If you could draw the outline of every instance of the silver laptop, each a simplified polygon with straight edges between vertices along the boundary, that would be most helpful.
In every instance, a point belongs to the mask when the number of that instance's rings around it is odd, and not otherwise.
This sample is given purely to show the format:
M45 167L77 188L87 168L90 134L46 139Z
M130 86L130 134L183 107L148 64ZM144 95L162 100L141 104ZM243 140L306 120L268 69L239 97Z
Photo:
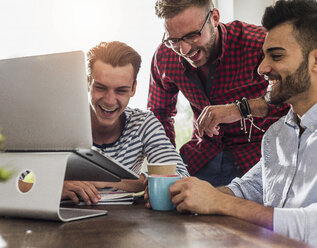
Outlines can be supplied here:
M67 157L65 169L62 173L62 179L73 180L118 181L123 178L135 179L139 176L110 157L106 157L91 149L92 143L92 136L88 97L88 92L85 59L84 53L80 51L73 52L61 53L0 60L0 127L5 138L3 150L0 160L0 167L3 160L18 171L24 169L39 170L35 173L37 178L56 176L45 172L50 170L52 166L48 169L46 164L37 165L33 168L23 168L23 160L32 158L29 167L38 163L33 161L49 158L56 156L58 161L60 153ZM16 215L7 210L11 207L6 204L2 207L4 201L0 201L0 215ZM31 192L23 195L24 200L39 202L34 198L39 197L32 188ZM69 218L66 216L58 219L65 221L81 218L72 210L66 209L73 217ZM16 192L16 199L12 197L12 204L17 205L15 201L19 202L20 192ZM33 210L27 209L27 216L37 218L29 213ZM55 168L53 172L60 177L60 171ZM37 181L36 187L49 187L46 185L40 185ZM60 185L57 189L60 199L61 193ZM17 207L16 211L23 211L23 207ZM7 187L0 187L0 192L5 188ZM45 218L44 214L38 218ZM29 195L31 199L25 199ZM17 191L15 186L13 192ZM6 184L10 183L11 178Z

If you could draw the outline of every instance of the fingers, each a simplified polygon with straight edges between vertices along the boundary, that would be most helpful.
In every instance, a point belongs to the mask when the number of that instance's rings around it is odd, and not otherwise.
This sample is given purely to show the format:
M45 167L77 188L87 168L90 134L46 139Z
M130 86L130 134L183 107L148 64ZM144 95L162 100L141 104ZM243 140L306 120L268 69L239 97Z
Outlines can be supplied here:
M190 206L187 205L188 199L189 201L188 193L187 188L188 190L188 183L193 179L187 178L182 179L184 180L179 180L173 184L170 188L170 195L172 202L176 207L177 211L181 212L182 213L190 211Z
M149 200L148 187L146 187L144 193L144 198L145 200Z
M79 203L79 198L80 198L84 201L86 205L90 205L93 203L98 203L101 197L98 191L94 185L93 184L93 183L82 181L65 181L64 184L62 196L62 199L68 198L72 200L75 203Z
M204 124L206 120L208 112L208 110L209 106L205 107L197 119L195 125L196 123L196 127L199 135L201 138L204 134Z
M212 201L212 195L210 195L210 191L212 191L212 186L207 182L199 179L195 177L188 177L190 178L185 178L177 181L175 184L170 187L170 193L173 204L176 206L177 211L182 212L193 212L197 213L208 214L212 213L211 207Z
M200 115L197 120L195 124L199 135L201 137L205 134L209 136L209 137L213 137L215 135L219 135L219 131L220 127L217 125L219 124L217 114L215 111L213 111L214 106L208 106L206 107L205 107Z
M84 181L86 182L82 182L91 190L92 195L94 195L99 198L100 198L100 196L99 192L97 188L102 188L106 187L106 183L104 182L90 182ZM94 183L98 183L97 185L102 187L96 187Z
M151 207L149 199L148 188L147 184L146 182L146 187L144 193L144 199L146 203L145 202L145 207L150 209ZM146 181L147 183L147 178Z
M213 137L215 135L219 135L219 131L220 127L218 126L215 127L210 130L210 129L205 130L206 135L210 136L208 137Z
M144 186L146 187L148 184L148 179L149 178L145 177L143 183Z
M74 202L75 204L79 204L79 198L78 198L76 193L71 191L69 191L66 196L66 198L68 198Z
M232 123L237 121L241 119L241 117L240 113L235 105L236 104L221 104L223 105L218 105L206 106L202 111L197 120L195 124L195 128L197 129L199 137L200 136L201 137L205 134L211 137L215 135L219 135L219 125L222 123Z
M93 184L92 184L88 182L83 182L84 186L83 184L82 186L76 193L83 199L87 206L91 204L91 202L95 204L100 200L100 196L98 191Z

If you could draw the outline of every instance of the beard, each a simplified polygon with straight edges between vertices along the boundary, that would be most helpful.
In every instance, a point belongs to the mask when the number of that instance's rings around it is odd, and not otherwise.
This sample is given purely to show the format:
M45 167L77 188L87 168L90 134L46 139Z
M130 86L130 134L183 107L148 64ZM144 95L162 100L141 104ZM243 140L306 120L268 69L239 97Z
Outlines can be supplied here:
M311 79L308 70L308 61L303 61L295 72L295 73L288 75L284 80L280 80L278 88L274 90L274 87L269 86L266 93L264 97L266 102L269 104L278 105L287 102L290 98L306 91L310 88L311 83ZM269 77L271 75L266 75Z

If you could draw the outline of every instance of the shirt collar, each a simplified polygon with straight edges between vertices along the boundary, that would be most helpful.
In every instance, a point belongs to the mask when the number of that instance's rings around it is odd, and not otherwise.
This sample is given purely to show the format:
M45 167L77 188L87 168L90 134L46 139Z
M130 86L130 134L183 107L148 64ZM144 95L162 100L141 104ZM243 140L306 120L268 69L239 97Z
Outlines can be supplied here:
M311 131L314 132L317 128L317 103L316 103L302 116L300 125L305 128L307 128ZM298 126L297 121L297 117L295 113L294 113L292 109L290 109L285 119L285 124L286 124L293 127Z
M313 132L317 129L317 103L316 103L302 116L301 120L301 124L305 127L309 129Z
M132 109L129 107L125 107L127 108L123 111L122 115L123 113L124 121L124 128L129 120L130 120L133 113Z
M220 61L222 60L226 49L226 44L228 37L228 33L226 28L224 24L220 23L219 22L218 27L219 34L221 46L221 53L219 53L219 55L217 59Z

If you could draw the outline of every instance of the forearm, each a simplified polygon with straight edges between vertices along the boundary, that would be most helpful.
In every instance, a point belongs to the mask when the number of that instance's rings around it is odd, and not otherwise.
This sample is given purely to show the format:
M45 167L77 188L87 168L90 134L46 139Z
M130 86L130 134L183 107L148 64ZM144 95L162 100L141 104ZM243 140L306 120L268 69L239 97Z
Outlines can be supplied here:
M273 208L269 208L251 201L235 197L233 191L229 188L225 186L221 186L216 188L223 193L232 196L228 198L228 202L232 201L234 202L223 205L228 207L224 209L224 214L233 216L264 227L268 228L272 230L273 228Z
M271 119L271 118L276 119L278 119L288 113L290 107L289 105L285 103L280 105L268 105L262 96L261 98L253 99L248 100L252 115L255 117L259 117Z
M266 117L269 111L269 106L266 102L263 97L258 98L254 99L249 99L247 100L249 105L252 116L257 117L262 117L262 118ZM226 106L231 107L232 111L232 117L234 121L239 120L241 119L241 115L239 110L235 103L233 103L229 105Z
M143 178L142 174L138 180L126 179L124 179L119 182L107 182L106 185L108 187L112 187L120 189L125 191L132 192L139 192L144 190L145 189L144 180L144 176Z
M251 110L251 114L255 117L262 117L262 118L267 116L269 111L269 106L266 102L262 96L261 98L251 99L248 100L249 105Z
M273 215L274 209L270 207L266 207L262 205L255 202L235 197L231 195L225 194L218 203L222 205L220 205L218 214L232 216L246 221L257 225L262 226L271 230L273 230Z
M235 196L234 195L234 194L232 190L225 186L221 186L216 188L223 193L227 194Z

